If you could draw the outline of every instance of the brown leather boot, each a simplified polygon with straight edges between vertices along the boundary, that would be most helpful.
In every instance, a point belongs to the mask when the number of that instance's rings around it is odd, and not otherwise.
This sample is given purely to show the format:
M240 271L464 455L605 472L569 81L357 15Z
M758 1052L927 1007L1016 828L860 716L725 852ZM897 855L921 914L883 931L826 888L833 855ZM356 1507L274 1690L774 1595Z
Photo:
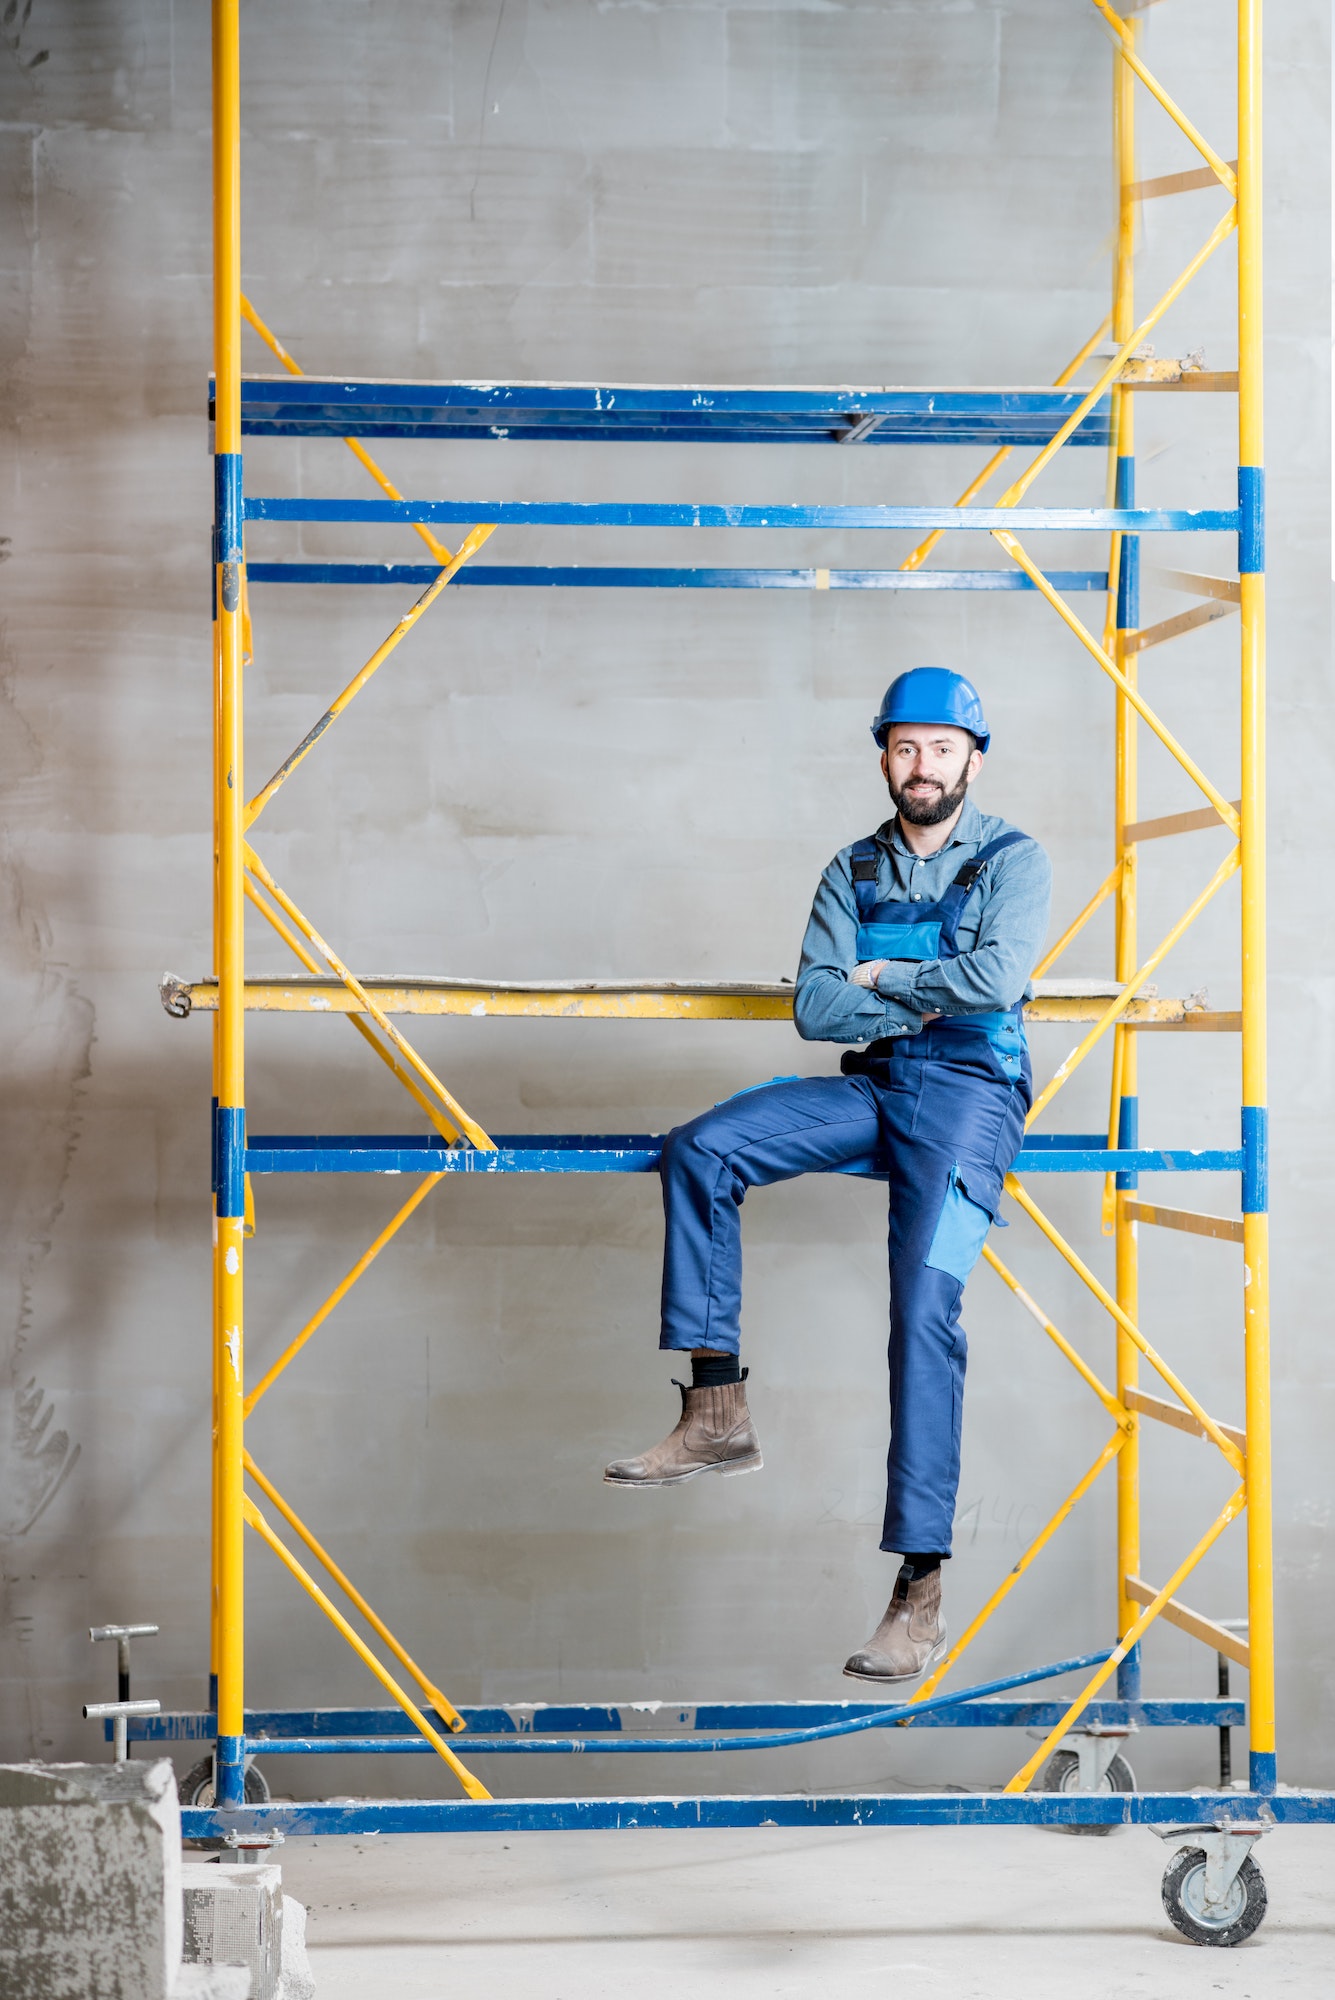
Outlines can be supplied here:
M879 1683L895 1683L916 1679L946 1652L946 1626L941 1614L941 1571L939 1567L913 1583L901 1574L883 1618L864 1648L848 1659L843 1671L846 1676Z
M682 1396L682 1414L677 1426L664 1441L640 1456L611 1462L605 1469L603 1482L617 1486L651 1487L681 1483L705 1472L717 1471L727 1477L761 1469L763 1458L747 1405L744 1375L738 1383L693 1387L676 1382Z

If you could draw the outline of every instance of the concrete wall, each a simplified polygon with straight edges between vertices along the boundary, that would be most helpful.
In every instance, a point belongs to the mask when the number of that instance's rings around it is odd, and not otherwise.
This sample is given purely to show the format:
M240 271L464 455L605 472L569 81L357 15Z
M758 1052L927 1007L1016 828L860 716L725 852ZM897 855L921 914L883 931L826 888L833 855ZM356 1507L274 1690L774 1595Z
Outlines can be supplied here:
M137 1690L197 1704L206 1666L209 1023L169 1021L154 986L164 967L190 974L208 963L209 491L203 385L209 364L208 52L204 8L39 0L0 48L4 98L4 1619L0 1620L0 1752L86 1754L77 1708L112 1672L82 1635L90 1619L156 1618ZM1110 230L1110 61L1103 28L1064 0L930 4L582 5L580 0L244 7L246 288L306 368L316 372L685 381L1042 382L1067 361L1104 309ZM746 1338L768 1466L763 1477L673 1496L608 1493L602 1463L662 1434L675 1394L654 1351L660 1218L653 1180L446 1185L293 1369L251 1426L258 1457L458 1699L845 1694L841 1662L884 1603L891 1567L875 1549L885 1442L883 1196L858 1184L805 1182L754 1197L747 1209ZM890 673L926 658L966 667L980 681L997 743L979 795L1050 845L1063 920L1108 865L1111 699L1089 661L1040 604L1015 598L451 594L295 778L264 823L263 854L356 968L502 975L790 974L819 867L884 808L865 724ZM1272 12L1268 50L1270 457L1273 496L1276 1402L1283 1772L1331 1780L1330 1373L1327 1363L1332 957L1323 868L1329 755L1325 10L1304 1ZM656 1130L775 1072L830 1073L834 1055L775 1027L461 1021L423 1025L421 1047L494 1130ZM1107 1431L1085 1391L986 1271L970 1288L973 1360L951 1613L958 1624L1094 1455ZM981 456L976 452L385 446L390 474L410 493L951 500ZM250 773L265 776L402 611L393 591L256 593ZM263 1184L253 1247L250 1369L256 1370L391 1212L402 1187ZM417 1122L340 1020L251 1024L251 1122L258 1130L403 1130ZM1241 1419L1239 1251L1167 1232L1144 1232L1144 1323L1233 1422ZM1105 1483L977 1648L980 1671L1091 1649L1111 1635L1112 1491ZM250 1553L251 1697L259 1703L362 1700L369 1683L256 1545ZM1236 783L1236 627L1213 625L1145 663L1145 684L1230 795ZM1152 1141L1235 1143L1237 1046L1228 1038L1150 1039L1144 1053L1144 1127ZM1225 503L1232 491L1233 405L1227 398L1142 399L1144 499ZM998 1781L1019 1761L1012 1742L975 1735L865 1741L769 1769L771 1782ZM1227 154L1233 149L1230 51L1208 0L1173 0L1147 17L1149 58ZM1159 1579L1227 1491L1204 1446L1157 1433L1147 1444L1145 1572ZM908 544L798 537L636 539L650 560L897 562ZM1108 1325L1019 1217L1003 1252L1105 1370ZM1155 335L1161 354L1205 345L1211 366L1232 366L1231 248ZM253 490L364 491L366 479L338 444L261 445L249 457ZM1228 895L1160 976L1222 1005L1236 995L1235 907ZM1148 300L1207 234L1218 199L1208 193L1146 209L1141 297ZM498 1789L758 1782L759 1770L498 1768ZM1146 854L1145 935L1163 927L1213 866L1216 835ZM626 540L560 532L496 535L496 560L627 560ZM425 1764L275 1771L282 1789L412 1788L438 1781ZM1147 1687L1208 1694L1214 1657L1165 1630L1147 1648ZM1162 1736L1136 1745L1142 1781L1208 1779L1211 1739ZM1188 1598L1208 1613L1242 1610L1242 1543L1236 1534L1193 1582ZM412 558L412 536L276 531L266 547ZM1097 1188L1044 1191L1106 1273ZM1145 811L1193 804L1191 788L1156 749L1142 757ZM1065 501L1098 501L1103 463L1074 452L1039 489ZM1144 106L1142 172L1193 164L1187 145ZM1057 1125L1097 1125L1107 1105L1097 1063L1066 1091ZM1096 924L1070 960L1072 973L1108 973L1110 932ZM1162 1197L1225 1209L1228 1188L1167 1181ZM1227 569L1229 544L1173 550L1167 560ZM252 970L286 968L282 947L255 932ZM1049 1072L1072 1038L1036 1035L1039 1068ZM1186 601L1147 587L1147 620Z

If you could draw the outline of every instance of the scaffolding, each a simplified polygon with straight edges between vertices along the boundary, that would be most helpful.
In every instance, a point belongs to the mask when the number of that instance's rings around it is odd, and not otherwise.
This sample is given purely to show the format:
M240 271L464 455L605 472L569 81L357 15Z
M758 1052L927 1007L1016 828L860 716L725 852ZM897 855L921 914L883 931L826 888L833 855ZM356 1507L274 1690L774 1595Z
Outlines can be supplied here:
M211 1694L206 1712L134 1719L132 1735L213 1744L209 1783L184 1810L186 1834L560 1827L1059 1823L1199 1828L1219 1897L1237 1896L1251 1842L1271 1822L1335 1818L1335 1795L1276 1788L1266 1158L1263 721L1264 633L1260 199L1260 0L1237 0L1238 158L1223 159L1143 63L1136 14L1093 0L1110 33L1118 210L1110 312L1050 388L829 390L341 380L307 377L241 292L237 0L214 0L215 390L215 978L164 982L168 1012L212 1011L214 1059L214 1470ZM1112 1323L1111 1378L1085 1358L988 1244L983 1257L1107 1411L1111 1432L1098 1455L921 1687L903 1703L782 1701L699 1704L646 1738L614 1706L554 1704L525 1719L502 1707L453 1707L247 1452L245 1419L416 1209L450 1173L654 1173L660 1146L649 1136L490 1136L396 1025L414 1015L750 1020L790 1019L792 987L736 983L496 982L356 976L275 877L253 843L263 810L436 599L448 587L1020 590L1045 601L1116 693L1113 865L1037 968L1030 1020L1080 1023L1079 1044L1036 1094L1030 1128L1095 1050L1112 1054L1108 1130L1028 1134L1006 1190ZM953 506L742 506L405 499L362 442L365 438L524 439L985 446L992 454ZM908 1725L1025 1727L1043 1736L1000 1794L493 1799L458 1754L718 1754ZM421 595L264 786L246 801L241 716L251 588L292 584L421 586ZM264 1375L246 1386L243 1279L251 1179L289 1173L417 1174L417 1186ZM426 1129L401 1137L247 1135L244 1091L247 1011L343 1013L417 1105ZM1117 1487L1116 1644L945 1693L943 1683L1085 1494L1111 1465ZM913 532L923 538L898 569L538 567L473 562L494 532L541 526ZM1220 1422L1145 1337L1139 1322L1138 1230L1146 1224L1243 1245L1245 1426ZM247 1526L315 1601L393 1700L388 1709L247 1711L244 1698L243 1545ZM1241 798L1227 799L1141 691L1141 653L1235 611L1240 631ZM1137 1037L1146 1032L1238 1034L1242 1047L1241 1133L1235 1149L1144 1148L1138 1133ZM1145 391L1237 394L1237 501L1205 510L1136 506L1134 402ZM1232 1491L1208 1529L1160 1583L1142 1577L1140 1448L1146 1424L1206 1438L1228 1467ZM256 1754L433 1754L448 1763L465 1797L268 1804ZM1117 1748L1136 1727L1237 1728L1251 1736L1247 1784L1210 1795L1135 1792ZM1148 337L1218 249L1237 236L1239 357L1236 374L1145 353ZM383 497L319 500L244 491L242 437L343 438ZM1157 995L1155 970L1235 875L1240 883L1241 1011ZM1196 190L1224 195L1224 207L1173 283L1144 311L1134 301L1134 247L1140 204ZM1228 851L1164 935L1143 943L1137 927L1140 846L1207 827L1229 831ZM268 522L400 524L414 529L431 559L426 564L271 561L249 551ZM1168 572L1194 607L1155 625L1140 626L1141 539L1201 532L1237 536L1238 577ZM1218 1699L1142 1699L1139 1643L1156 1618L1175 1624L1220 1656ZM1107 1288L1030 1191L1042 1174L1083 1174L1102 1182L1104 1230L1114 1236L1115 1282ZM1196 1613L1178 1595L1208 1550L1245 1519L1248 1617L1244 1631ZM1103 505L1079 508L1026 505L1029 489L1064 447L1101 449L1109 467ZM1203 796L1201 809L1140 819L1136 759L1142 729L1153 735ZM1204 162L1152 181L1135 178L1135 113L1144 91ZM1146 1199L1140 1177L1167 1171L1238 1176L1241 1219ZM1109 900L1115 918L1115 977L1108 983L1054 980L1052 967ZM301 965L292 980L245 979L243 932L249 902ZM1106 567L1045 571L1030 542L1057 531L1106 538ZM945 534L990 534L1010 562L1006 568L936 569L926 561ZM400 1670L392 1673L296 1553L296 1540ZM242 324L250 324L284 374L242 375ZM978 498L1012 452L1036 454L991 503ZM1247 1704L1227 1693L1227 1661L1249 1670ZM1072 606L1080 596L1105 600L1102 629ZM1019 1692L1074 1673L1075 1693ZM1142 1388L1142 1363L1165 1394Z

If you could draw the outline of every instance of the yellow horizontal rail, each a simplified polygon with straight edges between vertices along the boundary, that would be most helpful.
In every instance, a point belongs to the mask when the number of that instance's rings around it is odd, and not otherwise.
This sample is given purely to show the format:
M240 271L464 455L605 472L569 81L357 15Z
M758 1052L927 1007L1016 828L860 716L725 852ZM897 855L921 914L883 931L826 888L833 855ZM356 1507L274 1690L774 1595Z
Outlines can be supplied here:
M489 1800L492 1795L466 1767L316 1582L287 1548L249 1497L245 1495L243 1502L245 1521L255 1530L328 1618L459 1780L467 1796L476 1800Z
M1165 1621L1197 1638L1246 1669L1250 1669L1250 1650L1247 1642L1223 1626L1173 1599L1161 1606L1158 1616ZM1150 1604L1159 1594L1141 1578L1129 1576L1124 1579L1125 1595L1134 1602Z
M1123 1392L1128 1408L1155 1421L1199 1438L1206 1436L1202 1424L1187 1410L1133 1386L1128 1386ZM1236 1427L1220 1423L1219 1430L1234 1442L1245 1457L1246 1445L1246 1433Z
M1125 1213L1129 1221L1240 1244L1244 1241L1243 1221L1190 1210L1143 1202L1127 1197Z
M1218 813L1212 808L1194 810L1128 823L1123 830L1123 841L1128 845L1200 830L1210 830L1223 824ZM1231 802L1234 812L1240 811L1241 801L1237 800Z
M663 988L578 992L562 987L452 985L448 980L395 981L365 977L359 982L384 1014L460 1017L738 1021L789 1021L793 1013L792 987L773 994L747 992L677 993ZM342 981L317 972L310 980L247 979L244 1003L248 1011L343 1015L357 1022L363 1011L359 1000ZM1082 1024L1099 1020L1116 988L1111 982L1100 992L1040 995L1024 1005L1029 1023ZM1123 1017L1130 1026L1204 1027L1214 1018L1209 1009L1183 996L1146 996L1130 1001ZM217 1010L217 982L208 979L195 982L169 981L172 1013ZM280 922L254 894L252 898L281 933Z
M1208 167L1180 172L1131 183L1126 190L1128 200L1143 201L1220 185L1219 177L1212 167ZM1236 174L1238 163L1236 159L1226 163L1232 173Z
M245 1451L242 1457L246 1470L336 1584L340 1588L416 1682L437 1713L454 1734L465 1731L467 1724L439 1688L425 1675L405 1649L258 1466L249 1452Z
M1143 1636L1150 1625L1226 1528L1241 1512L1245 1503L1244 1489L1239 1487L1224 1509L1172 1577L1125 1633L1105 1664L1097 1670L1038 1748L1004 1788L1007 1793L1024 1792L1041 1766L1089 1703Z

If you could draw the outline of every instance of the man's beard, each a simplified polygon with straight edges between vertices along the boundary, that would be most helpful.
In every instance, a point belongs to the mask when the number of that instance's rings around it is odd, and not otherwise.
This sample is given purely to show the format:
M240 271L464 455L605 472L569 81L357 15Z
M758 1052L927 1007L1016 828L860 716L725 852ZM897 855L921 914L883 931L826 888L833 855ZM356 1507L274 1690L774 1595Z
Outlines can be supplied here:
M967 762L956 785L948 790L936 781L927 781L932 788L913 796L906 791L897 791L892 781L887 781L892 800L901 817L910 824L923 827L937 825L950 818L962 804L968 789Z

